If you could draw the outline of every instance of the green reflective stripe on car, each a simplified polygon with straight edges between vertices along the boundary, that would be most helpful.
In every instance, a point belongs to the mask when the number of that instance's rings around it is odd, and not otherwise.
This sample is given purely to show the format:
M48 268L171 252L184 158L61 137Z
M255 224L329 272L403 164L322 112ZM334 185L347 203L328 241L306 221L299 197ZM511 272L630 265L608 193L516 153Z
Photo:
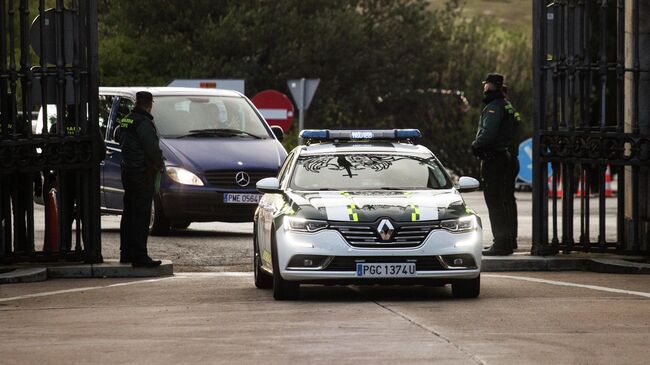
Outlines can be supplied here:
M271 254L268 250L264 250L263 254L262 255L262 261L263 261L270 264L272 263L272 258Z
M420 211L418 206L414 204L411 204L411 209L412 207L413 211L411 214L411 220L414 221L419 221L420 219Z
M357 209L357 208L356 204L353 203L346 205L349 219L352 221L358 222L359 218L358 219L358 214L353 210ZM342 195L352 200L352 198L348 192L341 192L341 196Z

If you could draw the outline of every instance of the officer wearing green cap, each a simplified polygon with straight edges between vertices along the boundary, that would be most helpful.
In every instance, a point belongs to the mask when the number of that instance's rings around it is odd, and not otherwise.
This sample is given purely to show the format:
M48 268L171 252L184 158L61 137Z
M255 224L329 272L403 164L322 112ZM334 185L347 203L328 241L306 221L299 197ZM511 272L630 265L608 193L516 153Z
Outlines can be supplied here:
M130 263L134 266L153 267L161 265L161 261L151 259L148 254L147 244L149 224L156 179L164 167L162 152L159 146L159 140L151 112L153 105L153 95L149 92L141 91L136 93L136 103L134 109L124 118L120 122L119 132L116 136L119 140L122 151L122 182L124 189L124 207L120 227L120 263Z
M488 207L494 241L490 249L483 252L484 255L510 255L517 246L517 213L514 192L515 178L518 172L518 137L520 122L520 115L506 98L504 91L504 76L496 73L488 74L484 82L484 100L485 106L482 111L475 139L472 143L472 151L481 161L481 171L485 200Z

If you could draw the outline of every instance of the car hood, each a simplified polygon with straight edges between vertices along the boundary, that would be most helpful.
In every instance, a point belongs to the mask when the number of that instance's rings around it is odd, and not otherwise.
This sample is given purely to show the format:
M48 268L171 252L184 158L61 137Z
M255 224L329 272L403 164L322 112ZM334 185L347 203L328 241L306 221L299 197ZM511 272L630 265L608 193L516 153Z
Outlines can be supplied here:
M230 138L163 138L160 143L166 159L169 163L187 168L199 173L211 170L277 170L283 162L287 154L281 144L274 139L264 139L260 140L252 139Z
M425 221L456 218L472 213L466 206L460 194L454 189L449 190L397 191L317 192L301 192L291 191L286 195L293 210L297 215L311 219L320 219L332 221L346 221L373 222L381 218L388 218L400 222Z

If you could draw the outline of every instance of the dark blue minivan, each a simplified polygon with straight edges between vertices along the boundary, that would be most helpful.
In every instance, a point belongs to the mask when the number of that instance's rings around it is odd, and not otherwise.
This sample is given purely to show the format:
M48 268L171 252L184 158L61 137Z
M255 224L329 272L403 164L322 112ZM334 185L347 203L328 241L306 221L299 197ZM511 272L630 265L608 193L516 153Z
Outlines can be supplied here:
M100 88L100 128L105 137L107 156L101 165L101 205L104 213L121 214L123 207L123 192L120 167L121 153L119 145L113 138L119 121L133 109L136 91L146 90L154 95L154 103L152 113L158 132L166 167L162 176L160 192L154 198L150 228L152 234L163 234L174 228L185 228L192 222L222 221L227 222L246 222L251 221L261 195L256 190L256 182L262 178L275 176L287 155L286 151L280 142L283 130L268 125L248 98L235 91L207 89L156 87L152 88L130 87Z

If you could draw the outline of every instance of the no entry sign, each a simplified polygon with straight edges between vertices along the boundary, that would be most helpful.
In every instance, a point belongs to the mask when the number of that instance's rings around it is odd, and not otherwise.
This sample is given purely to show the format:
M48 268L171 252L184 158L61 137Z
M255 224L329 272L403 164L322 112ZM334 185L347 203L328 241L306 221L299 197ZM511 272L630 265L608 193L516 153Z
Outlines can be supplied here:
M255 95L252 99L253 104L256 106L269 125L277 125L281 127L285 133L289 130L294 118L294 112L293 105L289 98L284 94L275 90L265 90Z

